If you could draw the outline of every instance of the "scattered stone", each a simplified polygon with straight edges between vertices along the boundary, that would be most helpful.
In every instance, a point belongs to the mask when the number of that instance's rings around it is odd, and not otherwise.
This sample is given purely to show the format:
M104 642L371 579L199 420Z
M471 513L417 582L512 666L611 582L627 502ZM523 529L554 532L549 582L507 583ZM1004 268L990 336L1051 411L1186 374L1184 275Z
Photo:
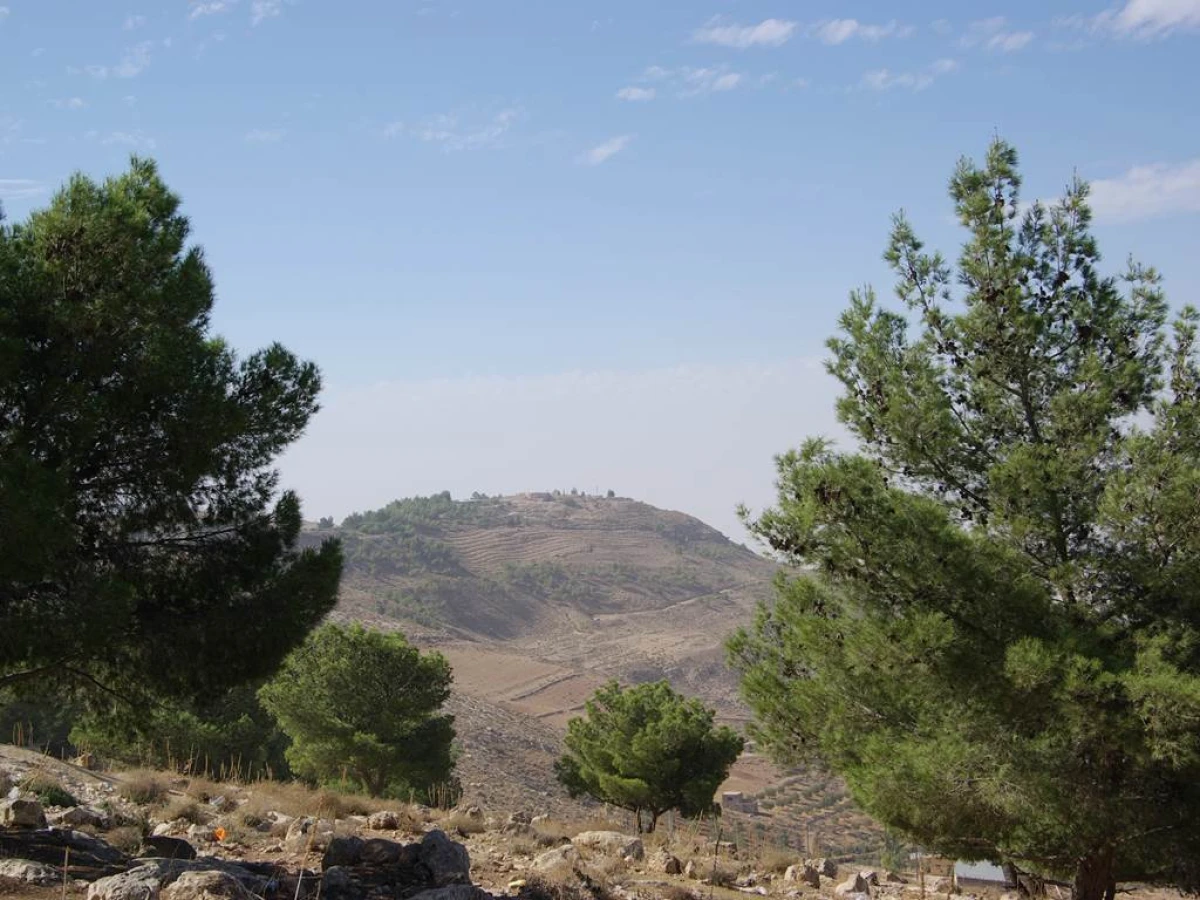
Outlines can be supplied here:
M289 822L284 841L285 849L291 853L305 853L311 851L322 852L327 848L333 836L334 829L332 823L322 819L318 820L311 817L302 817Z
M471 884L457 884L422 891L414 895L410 900L494 900L491 894Z
M46 828L46 820L42 805L38 801L19 797L0 801L0 826L11 828L36 829Z
M874 870L864 870L859 873L861 878L870 886L878 886L880 882L879 880L878 873Z
M49 886L61 883L62 877L58 870L44 863L29 860L15 859L0 860L0 877L8 878L39 886Z
M510 892L518 891L527 885L527 879L514 879L508 883L506 889Z
M166 836L172 829L172 824L168 822L156 824L151 832L152 836Z
M675 856L668 854L662 865L662 870L664 874L671 875L680 875L683 871L683 866L680 860Z
M88 752L80 755L72 760L72 764L90 771L94 771L100 768L99 763L94 754Z
M689 879L695 880L699 878L697 867L694 860L688 860L684 867L683 874Z
M820 888L821 878L819 870L813 865L806 863L799 865L792 865L787 868L784 874L784 881L789 882L801 882L815 888Z
M205 843L213 843L216 839L216 835L214 827L207 825L193 824L187 828L187 835L194 840Z
M865 894L869 895L870 887L866 879L864 879L861 873L855 873L835 888L835 895L842 897L852 895Z
M397 830L400 826L400 816L398 812L392 811L381 811L369 815L367 821L367 827L372 830Z
M54 824L67 826L73 828L84 826L103 830L110 826L110 817L103 812L84 806L76 806L67 809L48 818L52 819Z
M529 824L535 826L546 823L550 821L550 816L545 814L542 814L533 816Z
M252 900L253 896L236 878L222 871L189 871L182 874L160 891L162 900Z
M210 799L209 803L219 814L227 814L234 811L238 805L236 801L223 795Z
M548 871L563 865L574 865L579 859L579 852L572 844L566 844L546 851L534 858L531 866L535 869L541 871Z
M183 839L161 835L153 834L143 839L144 848L152 850L154 858L186 860L192 860L196 858L196 850L189 842Z
M474 821L482 821L486 818L483 809L476 805L468 806L464 811L465 816Z
M904 876L896 872L889 870L885 870L881 879L886 883L897 884L906 884L907 880Z
M508 819L509 824L517 824L528 825L532 824L532 816L527 812L519 811L511 814Z
M572 839L572 843L578 846L622 858L629 857L635 860L644 860L644 846L640 838L635 837L612 831L589 831L580 833Z
M838 867L834 860L827 858L818 858L805 860L805 865L813 866L821 876L828 878L836 878L838 874Z

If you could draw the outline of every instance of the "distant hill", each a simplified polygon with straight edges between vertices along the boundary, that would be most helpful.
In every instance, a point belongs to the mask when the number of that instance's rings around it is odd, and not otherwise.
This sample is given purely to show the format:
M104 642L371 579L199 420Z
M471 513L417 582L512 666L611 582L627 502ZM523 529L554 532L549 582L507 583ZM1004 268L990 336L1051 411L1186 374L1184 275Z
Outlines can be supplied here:
M337 616L404 631L416 644L441 650L454 666L455 696L451 703L465 750L458 768L476 798L493 806L559 809L568 802L553 780L552 765L563 726L598 686L611 677L634 682L667 678L680 690L706 700L725 721L740 725L747 719L733 674L725 667L723 645L730 632L749 621L758 602L770 598L777 565L690 516L625 498L551 492L455 501L447 494L398 500L376 511L351 515L338 526L309 527L304 540L313 542L334 534L342 540L347 559ZM833 800L780 804L780 828L810 822L833 834L845 831L845 848L863 844L861 823L840 807L841 783L831 783ZM780 782L783 775L753 755L736 768L730 786L756 795Z

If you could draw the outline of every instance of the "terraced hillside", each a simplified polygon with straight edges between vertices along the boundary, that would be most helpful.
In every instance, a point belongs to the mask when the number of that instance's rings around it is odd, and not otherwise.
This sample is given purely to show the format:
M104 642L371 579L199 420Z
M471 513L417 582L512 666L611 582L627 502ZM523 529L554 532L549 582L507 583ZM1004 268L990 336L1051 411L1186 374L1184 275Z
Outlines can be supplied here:
M534 808L557 809L567 802L553 781L551 767L565 723L601 683L613 677L632 682L669 678L676 688L716 706L722 719L737 725L746 719L733 676L724 665L723 644L730 631L749 620L758 602L769 597L777 566L693 518L628 499L551 493L455 501L447 494L397 501L377 511L349 516L339 527L309 531L310 541L335 533L342 541L348 559L337 616L403 630L416 644L441 650L454 666L456 695L453 705L465 751L459 765L462 780L491 802L501 790L509 807L523 801ZM826 846L844 852L863 844L861 821L834 785L820 794L764 812L762 823L790 829L808 821L827 835ZM785 777L760 758L749 757L734 772L729 787L762 797Z

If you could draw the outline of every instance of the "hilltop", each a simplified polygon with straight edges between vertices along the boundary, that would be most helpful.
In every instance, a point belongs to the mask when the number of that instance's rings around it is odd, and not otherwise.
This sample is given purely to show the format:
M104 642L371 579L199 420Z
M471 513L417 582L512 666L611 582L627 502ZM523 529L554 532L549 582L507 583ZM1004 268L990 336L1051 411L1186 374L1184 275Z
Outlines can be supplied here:
M347 562L336 617L404 631L416 644L443 652L454 665L455 692L451 702L464 750L458 769L472 799L495 808L533 807L562 814L576 808L554 781L552 767L566 722L600 684L613 677L634 683L666 677L680 690L714 706L722 720L740 726L748 719L733 676L724 665L723 643L732 630L748 622L759 602L769 598L778 566L691 516L625 498L549 492L454 501L448 493L398 500L378 510L309 528L306 541L334 535L342 540ZM751 752L735 768L727 787L760 797L762 813L745 826L821 833L825 846L845 853L874 843L878 832L852 807L840 782L817 775L785 775Z

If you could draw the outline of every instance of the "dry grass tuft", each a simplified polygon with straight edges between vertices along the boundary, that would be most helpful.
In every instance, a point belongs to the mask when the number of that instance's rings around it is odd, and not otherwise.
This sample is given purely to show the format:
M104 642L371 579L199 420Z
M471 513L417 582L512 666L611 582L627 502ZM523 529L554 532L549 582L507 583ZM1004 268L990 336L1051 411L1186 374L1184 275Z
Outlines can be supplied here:
M767 871L777 874L782 874L790 866L804 862L795 850L784 848L767 847L762 849L758 855L758 870Z
M168 821L182 819L191 823L200 825L207 824L211 818L210 811L191 797L183 796L171 799L163 812L163 818Z
M135 854L141 847L143 835L141 828L134 826L124 826L111 830L106 834L105 839L109 844L130 855Z
M699 895L694 891L688 888L676 885L669 885L662 889L662 900L699 900Z
M446 832L456 832L463 837L473 834L479 834L487 831L486 820L482 817L473 817L462 811L455 811L442 818L439 823Z
M139 805L158 805L165 801L169 790L168 783L160 774L145 770L139 770L126 774L122 779L122 783L117 792L124 798Z
M715 886L725 888L733 888L736 882L738 873L735 869L724 866L718 864L709 874L709 883Z

